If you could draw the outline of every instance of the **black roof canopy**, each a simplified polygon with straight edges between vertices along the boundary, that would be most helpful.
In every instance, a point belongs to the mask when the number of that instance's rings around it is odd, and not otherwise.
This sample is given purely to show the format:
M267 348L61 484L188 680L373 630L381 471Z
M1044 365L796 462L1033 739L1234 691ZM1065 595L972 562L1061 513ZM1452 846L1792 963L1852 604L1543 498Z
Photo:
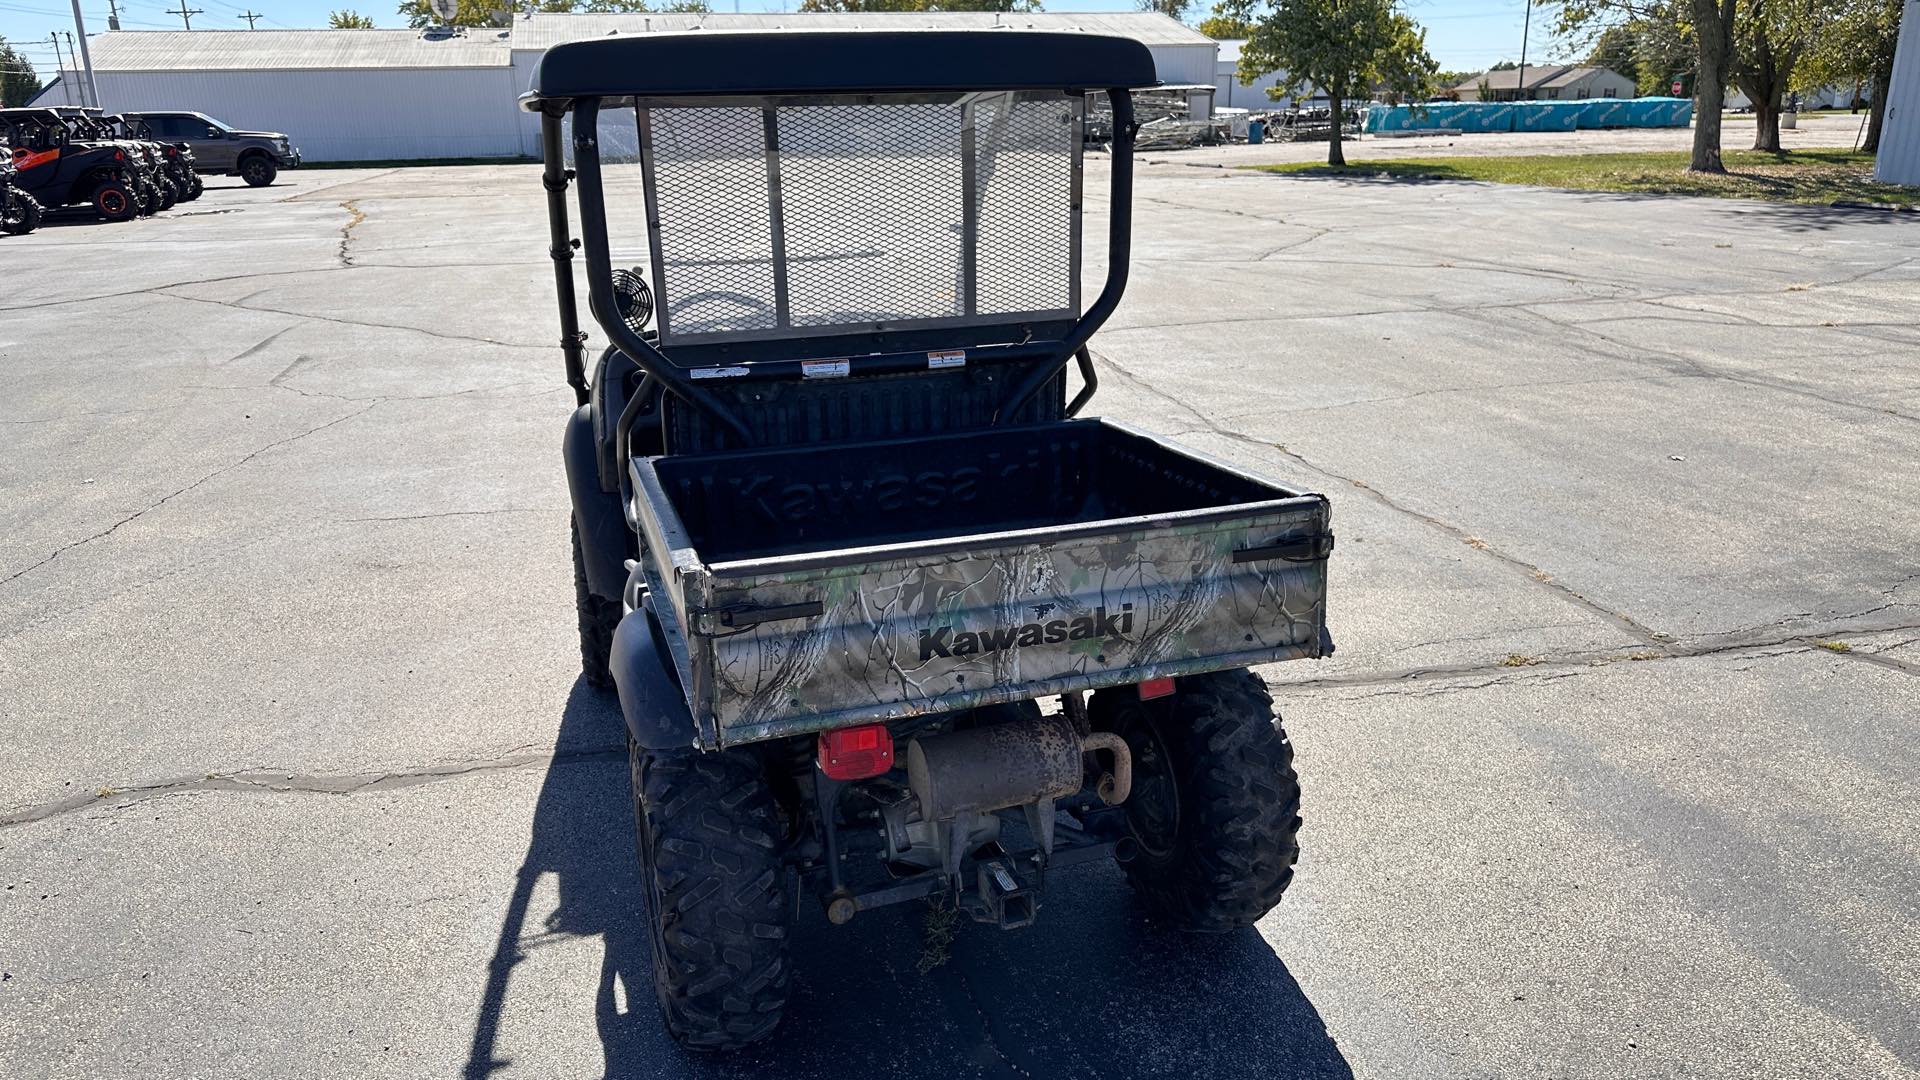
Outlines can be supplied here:
M541 56L523 102L532 110L539 101L594 97L966 92L1012 90L1100 90L1151 86L1157 82L1153 59L1144 44L1129 38L1070 32L917 29L913 30L792 30L737 32L700 30L623 35L557 44Z

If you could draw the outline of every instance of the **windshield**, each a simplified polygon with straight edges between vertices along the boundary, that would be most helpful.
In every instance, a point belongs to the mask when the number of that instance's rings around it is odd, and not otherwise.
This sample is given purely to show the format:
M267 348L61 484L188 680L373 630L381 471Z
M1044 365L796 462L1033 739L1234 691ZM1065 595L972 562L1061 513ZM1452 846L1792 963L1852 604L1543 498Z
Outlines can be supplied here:
M230 133L235 130L229 125L221 121L208 116L205 114L196 113L191 114L203 121L210 126L224 132Z

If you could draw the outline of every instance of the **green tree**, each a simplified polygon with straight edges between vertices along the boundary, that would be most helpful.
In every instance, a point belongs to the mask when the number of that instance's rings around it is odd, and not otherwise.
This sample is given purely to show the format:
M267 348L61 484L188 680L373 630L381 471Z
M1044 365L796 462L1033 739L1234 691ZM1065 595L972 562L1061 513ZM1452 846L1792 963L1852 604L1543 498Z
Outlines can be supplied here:
M1676 32L1684 26L1694 41L1693 61L1695 113L1689 172L1724 174L1721 148L1722 115L1727 84L1733 73L1736 20L1742 9L1742 0L1635 0L1563 0L1555 30L1562 35L1577 37L1593 34L1610 25L1638 20L1663 22Z
M494 11L498 0L459 0L455 16L451 21L451 25L475 27L495 25ZM401 0L397 8L397 13L405 18L408 26L417 29L438 25L440 21L432 12L427 0Z
M1636 23L1623 23L1606 27L1600 32L1585 60L1586 65L1606 68L1616 72L1639 84L1640 79L1639 44Z
M332 11L329 17L329 27L333 29L374 29L375 25L372 18L349 9Z
M1861 149L1877 153L1904 5L1902 0L1845 0L1804 58L1793 88L1804 91L1829 86L1864 89L1871 113Z
M1752 0L1736 31L1736 49L1731 69L1733 80L1752 101L1756 123L1755 150L1780 152L1779 117L1784 100L1791 89L1799 60L1811 49L1833 19L1834 9L1824 0Z
M1367 99L1376 88L1411 99L1430 91L1437 65L1424 46L1425 32L1414 20L1397 10L1392 0L1274 0L1272 9L1260 22L1242 52L1237 74L1244 85L1269 72L1285 71L1285 80L1268 91L1276 99L1297 95L1302 88L1317 87L1328 96L1333 113L1327 163L1338 167L1346 164L1341 141L1345 104Z
M0 107L16 107L23 106L42 90L43 85L35 70L26 57L11 46L4 37L0 37Z
M910 12L933 11L970 11L1029 12L1042 10L1041 0L802 0L798 10L813 12L901 11Z
M1212 7L1210 16L1199 23L1197 29L1206 36L1215 40L1237 40L1249 38L1253 31L1256 18L1257 0L1220 0Z
M1186 12L1194 6L1195 0L1135 0L1135 6L1139 11L1156 12L1169 16L1177 21L1184 20Z
M1690 25L1675 15L1670 14L1660 18L1640 19L1632 23L1636 41L1636 59L1638 63L1637 92L1643 95L1673 95L1672 83L1678 80L1690 86L1697 73L1698 46Z

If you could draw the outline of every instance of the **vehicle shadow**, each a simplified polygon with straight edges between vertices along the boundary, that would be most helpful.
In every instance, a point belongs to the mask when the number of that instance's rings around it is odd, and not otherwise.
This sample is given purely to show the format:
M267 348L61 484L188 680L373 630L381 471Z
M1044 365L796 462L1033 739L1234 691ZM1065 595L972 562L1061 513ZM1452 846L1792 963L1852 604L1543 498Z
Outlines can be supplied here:
M963 922L944 949L929 942L923 905L904 905L862 915L846 927L831 927L810 900L803 902L793 944L793 994L783 1024L769 1042L732 1055L690 1054L666 1037L652 995L648 937L639 907L622 723L614 701L577 683L563 715L554 758L539 795L529 846L499 934L464 1076L479 1080L506 1066L514 1052L497 1044L503 1021L516 1007L512 977L527 932L600 936L605 952L593 1003L608 1077L922 1077L939 1080L973 1077L1352 1077L1352 1071L1296 980L1257 931L1192 937L1154 929L1138 908L1116 867L1098 865L1061 876L1036 926L1012 933ZM536 882L548 873L556 877L559 908L540 925L526 926ZM922 974L921 961L943 953L945 960ZM553 1006L544 1001L519 1004L530 1012Z

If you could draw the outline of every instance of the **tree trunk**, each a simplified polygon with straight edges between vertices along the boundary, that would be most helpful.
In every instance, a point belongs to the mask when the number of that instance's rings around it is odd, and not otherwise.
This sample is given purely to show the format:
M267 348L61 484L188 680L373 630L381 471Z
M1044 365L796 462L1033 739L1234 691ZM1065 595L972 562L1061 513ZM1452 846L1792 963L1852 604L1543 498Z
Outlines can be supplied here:
M1884 104L1890 88L1890 76L1886 74L1877 74L1874 80L1871 99L1868 106L1870 110L1865 138L1861 146L1862 151L1877 154L1884 115Z
M1781 152L1780 127L1780 109L1775 98L1770 96L1763 99L1754 99L1756 130L1753 147L1754 151Z
M1331 121L1332 125L1329 140L1328 166L1343 167L1347 164L1344 155L1342 141L1343 101L1339 96L1329 94L1331 109Z
M1695 83L1695 122L1689 172L1724 173L1720 144L1726 82L1731 51L1733 19L1737 0L1689 0L1695 24L1698 47L1698 66Z

